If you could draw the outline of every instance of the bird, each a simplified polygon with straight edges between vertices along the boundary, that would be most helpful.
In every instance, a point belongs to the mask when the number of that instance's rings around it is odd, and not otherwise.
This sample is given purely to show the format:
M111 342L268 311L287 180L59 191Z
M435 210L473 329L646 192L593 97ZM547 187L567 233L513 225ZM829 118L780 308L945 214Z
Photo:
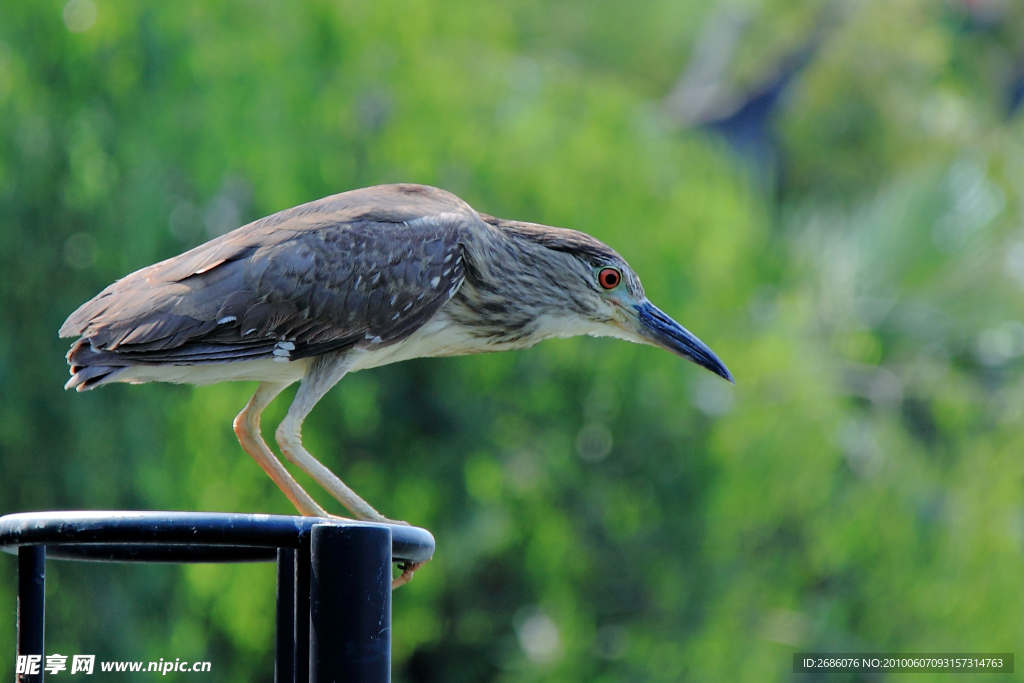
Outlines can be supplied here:
M528 348L545 339L585 335L617 338L663 348L734 382L731 373L710 348L648 300L638 276L615 250L584 232L482 215L452 193L422 184L390 184L347 191L287 209L241 227L172 258L136 271L113 283L73 312L59 329L60 337L77 337L66 356L71 375L64 388L81 392L112 383L170 382L203 385L226 381L257 381L256 391L232 423L240 444L304 516L332 517L295 480L261 437L260 414L286 387L298 382L298 390L275 435L283 457L309 475L358 520L392 524L305 449L301 439L301 424L317 403L346 374L415 358L451 356Z

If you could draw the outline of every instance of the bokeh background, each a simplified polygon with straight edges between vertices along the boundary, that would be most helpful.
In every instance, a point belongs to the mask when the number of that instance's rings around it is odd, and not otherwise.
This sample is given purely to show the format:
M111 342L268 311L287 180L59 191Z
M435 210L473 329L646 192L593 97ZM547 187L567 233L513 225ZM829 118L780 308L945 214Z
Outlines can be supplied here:
M601 339L554 340L520 353L409 362L348 377L314 410L304 432L309 449L384 513L433 530L438 556L394 597L394 680L407 683L509 681L790 681L793 651L1024 652L1024 248L1024 5L1010 0L659 0L453 1L139 2L37 0L0 3L0 511L115 508L290 512L289 503L236 443L230 425L253 385L113 387L67 395L60 322L81 303L124 274L277 210L347 189L394 181L429 183L453 191L484 213L589 231L618 249L642 276L650 298L709 343L735 372L736 387L660 350ZM49 564L47 652L94 653L100 658L212 660L212 681L272 680L274 574L273 566L101 566ZM16 561L0 557L0 676L13 674ZM263 420L273 426L288 402L281 398Z

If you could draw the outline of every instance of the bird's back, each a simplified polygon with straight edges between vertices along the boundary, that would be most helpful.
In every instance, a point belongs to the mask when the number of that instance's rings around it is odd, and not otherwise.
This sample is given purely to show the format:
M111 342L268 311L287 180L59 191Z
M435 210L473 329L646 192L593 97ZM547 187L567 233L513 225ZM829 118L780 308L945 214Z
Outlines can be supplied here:
M476 213L456 196L438 189L416 185L386 185L347 192L291 208L242 227L173 258L137 271L114 283L74 312L61 327L60 336L80 336L67 354L73 373L67 388L87 389L105 382L128 379L127 369L141 365L192 365L266 360L291 361L351 346L387 345L405 338L426 321L458 288L465 276L459 237L466 229L483 225Z

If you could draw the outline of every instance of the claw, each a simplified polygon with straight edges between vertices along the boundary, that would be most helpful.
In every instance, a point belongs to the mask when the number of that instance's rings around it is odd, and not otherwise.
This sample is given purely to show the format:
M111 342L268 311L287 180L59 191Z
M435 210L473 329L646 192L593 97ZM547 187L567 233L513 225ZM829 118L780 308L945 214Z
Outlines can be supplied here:
M423 566L426 562L405 562L398 566L402 569L401 575L392 581L392 591L412 580L414 573Z

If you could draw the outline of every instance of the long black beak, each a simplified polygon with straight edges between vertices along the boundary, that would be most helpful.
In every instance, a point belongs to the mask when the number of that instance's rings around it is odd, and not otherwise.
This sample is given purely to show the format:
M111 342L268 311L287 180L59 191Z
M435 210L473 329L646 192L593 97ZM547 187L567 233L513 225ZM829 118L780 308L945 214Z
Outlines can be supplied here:
M723 363L711 349L695 336L676 322L650 302L645 302L634 307L640 324L639 333L648 339L654 344L683 357L717 374L730 382L734 383L732 375Z

